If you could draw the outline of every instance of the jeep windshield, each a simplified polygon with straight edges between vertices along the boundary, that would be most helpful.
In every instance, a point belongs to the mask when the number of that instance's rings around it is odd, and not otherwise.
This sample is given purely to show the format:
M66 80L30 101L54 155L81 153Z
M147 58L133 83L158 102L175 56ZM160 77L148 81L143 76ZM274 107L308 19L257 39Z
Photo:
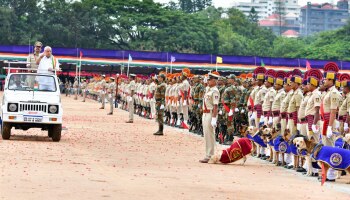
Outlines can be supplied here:
M7 88L7 89L11 90L28 91L41 91L54 92L58 89L56 87L55 78L52 76L43 75L35 74L11 74Z

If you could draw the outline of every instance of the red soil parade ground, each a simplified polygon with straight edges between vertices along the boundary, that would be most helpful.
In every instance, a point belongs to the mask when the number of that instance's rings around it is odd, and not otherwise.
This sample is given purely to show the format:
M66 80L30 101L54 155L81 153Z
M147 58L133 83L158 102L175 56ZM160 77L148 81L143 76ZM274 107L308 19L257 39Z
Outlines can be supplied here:
M111 116L106 115L109 110L99 110L100 105L91 99L82 104L81 99L77 101L70 97L62 96L64 111L64 125L69 129L62 132L62 140L58 143L52 142L47 136L47 132L36 129L31 129L26 132L12 129L13 135L9 141L0 140L0 199L133 199L260 199L278 200L283 199L314 199L341 200L350 199L350 185L344 183L350 182L350 175L343 177L335 183L326 183L322 188L316 178L306 177L296 172L275 166L259 159L249 156L245 165L241 167L240 162L227 165L201 164L198 160L204 158L204 140L200 137L175 128L165 127L165 136L159 137L151 135L158 129L155 120L147 120L135 116L134 124L126 124L128 113L119 109Z

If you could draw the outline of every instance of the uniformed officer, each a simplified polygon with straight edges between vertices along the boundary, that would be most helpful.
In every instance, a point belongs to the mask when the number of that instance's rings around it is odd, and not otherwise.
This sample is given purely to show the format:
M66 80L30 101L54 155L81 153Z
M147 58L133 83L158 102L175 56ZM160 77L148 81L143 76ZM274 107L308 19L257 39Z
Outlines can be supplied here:
M227 117L224 116L227 114L223 107L224 97L224 91L228 88L227 84L227 80L226 78L221 76L218 80L217 86L220 94L220 100L218 106L218 126L216 130L216 140L219 141L220 145L222 143L224 143L224 141L221 141L226 137L227 133Z
M282 102L286 95L286 93L283 87L284 83L284 82L283 78L276 78L275 81L274 87L276 91L276 95L272 104L272 109L271 107L272 112L273 122L273 127L277 129L278 131L278 124L280 124L281 123L280 110ZM281 132L282 134L282 129ZM284 134L284 131L283 132Z
M233 122L234 115L237 109L239 98L238 90L236 86L235 85L236 75L232 74L228 76L228 81L229 87L227 87L223 93L223 96L221 97L223 105L224 117L224 118L226 122L227 129L225 141L226 146L231 144L233 140L233 134L235 130Z
M78 80L76 77L75 80L73 84L74 96L75 94L74 99L75 100L79 99L78 98L77 95L78 97L78 89L79 85Z
M321 98L321 94L319 90L318 91L319 83L319 79L315 77L308 77L308 86L309 90L311 93L311 95L306 105L305 112L306 117L308 125L308 138L313 140L318 143L320 138L319 131L317 127L320 119L320 114L319 109L320 111Z
M156 110L157 112L157 120L159 127L158 131L155 133L153 134L159 136L160 136L164 134L163 131L164 127L163 123L164 123L163 117L165 106L165 95L166 85L164 82L166 77L165 76L163 73L158 76L158 84L155 91Z
M83 101L81 102L85 102L87 90L87 84L85 79L82 79L81 90L82 88Z
M272 105L274 101L274 99L276 95L276 91L273 86L274 84L274 77L270 75L267 75L265 78L265 86L267 89L267 91L263 99L262 110L263 110L264 120L264 125L271 126L272 126L273 122L272 111Z
M101 75L101 79L99 83L100 94L100 98L102 105L100 108L100 109L104 109L105 107L105 102L106 86L105 75Z
M335 72L327 71L326 73L325 71L324 87L328 89L322 100L320 107L320 111L322 119L322 144L326 146L334 146L335 143L334 138L333 131L335 128L336 119L336 115L339 105L339 99L340 95L339 91L335 88L336 74ZM334 170L330 168L328 171L327 177L326 181L335 181L336 175L335 171Z
M206 147L206 149L205 154L206 152L205 158L199 161L199 162L204 163L208 163L209 159L214 155L215 141L215 129L217 125L218 103L219 103L220 95L218 88L216 86L218 77L219 78L220 77L218 73L214 74L215 72L213 73L209 73L208 79L208 86L204 95L203 105L202 110L203 108L203 113L202 120L204 136Z
M350 81L348 80L346 80L342 82L343 90L343 94L345 98L339 110L339 121L342 121L343 125L340 125L340 130L343 135L343 136L349 132L349 126L348 122L350 119L349 115L350 109Z
M181 88L179 89L181 94L183 94L182 102L183 123L182 129L183 128L189 129L188 128L189 112L189 108L190 86L188 79L188 77L190 74L189 68L188 70L187 68L183 70L181 80L182 78Z
M311 96L313 94L309 91L309 87L307 85L307 80L303 80L302 89L303 93L303 97L298 111L298 123L300 124L296 126L299 126L299 131L301 135L307 136L307 129L308 131L307 124L306 111L306 107L308 100Z
M151 77L149 86L148 90L149 90L150 108L150 119L153 119L155 117L156 111L156 107L155 96L154 98L155 94L155 91L157 86L154 79L157 77ZM165 81L165 80L166 79L162 80Z
M135 84L135 79L136 75L134 74L130 74L129 77L129 86L128 84L129 96L127 98L128 103L129 119L126 123L133 123L134 107L134 100L135 88L136 82Z
M108 91L108 98L110 106L110 112L106 115L113 115L113 101L115 97L115 93L116 87L115 79L114 77L110 77L110 82L108 86L107 93Z
M254 102L257 91L258 93L259 86L257 85L257 81L254 79L251 80L252 87L250 89L249 95L247 103L248 115L250 117L249 120L249 126L255 126L255 122L252 121L256 120L256 112L254 110L255 103Z

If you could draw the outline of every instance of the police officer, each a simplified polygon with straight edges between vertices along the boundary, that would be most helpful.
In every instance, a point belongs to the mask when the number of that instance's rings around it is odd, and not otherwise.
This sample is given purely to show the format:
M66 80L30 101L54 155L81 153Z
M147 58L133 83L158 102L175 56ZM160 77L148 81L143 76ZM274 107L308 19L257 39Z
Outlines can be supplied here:
M159 127L158 131L155 133L153 134L159 136L164 135L163 131L164 125L163 126L164 120L163 122L163 117L165 106L165 96L166 84L164 83L166 76L165 78L165 74L160 74L158 77L158 84L156 89L155 92L156 109L157 113L157 120Z
M106 86L105 75L101 75L101 79L99 83L100 93L100 98L102 105L100 108L100 109L104 109L105 107L105 102Z
M81 87L83 96L83 101L81 102L85 102L87 90L87 84L85 79L82 79L83 83L82 81Z
M218 88L216 86L218 77L219 78L220 77L218 73L214 74L215 72L213 73L209 73L208 78L208 86L204 95L203 105L202 110L203 108L203 114L202 119L203 129L206 147L206 152L205 158L199 161L199 162L204 163L208 163L209 159L214 155L215 141L215 132L214 132L217 125L218 103L219 103L220 95Z
M133 123L134 107L134 101L135 87L136 86L135 79L136 75L134 74L130 74L129 77L129 85L128 83L129 96L127 98L128 104L129 116L129 120L125 123Z
M106 115L113 115L113 101L115 97L115 93L116 87L115 79L114 77L110 77L110 84L109 82L107 93L108 91L108 98L110 106L110 112Z
M322 129L322 144L326 146L334 146L335 142L333 132L334 128L335 130L336 119L336 115L339 105L339 99L340 95L339 91L335 88L336 74L337 73L333 72L327 71L325 74L324 87L328 89L322 100L320 107L320 111L322 119L321 127L325 127L323 128ZM326 181L335 181L336 175L335 171L331 167L328 171L327 177Z
M78 97L78 89L79 85L78 80L76 77L75 80L73 84L74 93L75 97L74 95L74 100L77 100L78 99L77 95Z

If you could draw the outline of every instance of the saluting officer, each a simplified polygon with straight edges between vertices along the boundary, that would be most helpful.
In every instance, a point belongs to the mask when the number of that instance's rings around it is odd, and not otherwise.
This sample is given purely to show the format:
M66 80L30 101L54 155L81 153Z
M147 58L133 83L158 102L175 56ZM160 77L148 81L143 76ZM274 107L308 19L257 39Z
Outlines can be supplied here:
M209 159L214 155L215 141L215 129L217 125L218 103L219 103L220 95L218 88L216 86L218 78L220 77L218 73L214 74L215 72L213 73L209 73L208 78L208 87L206 87L206 91L204 95L203 104L203 112L202 121L205 143L206 149L205 154L206 152L205 158L199 161L199 162L204 163L208 163Z

